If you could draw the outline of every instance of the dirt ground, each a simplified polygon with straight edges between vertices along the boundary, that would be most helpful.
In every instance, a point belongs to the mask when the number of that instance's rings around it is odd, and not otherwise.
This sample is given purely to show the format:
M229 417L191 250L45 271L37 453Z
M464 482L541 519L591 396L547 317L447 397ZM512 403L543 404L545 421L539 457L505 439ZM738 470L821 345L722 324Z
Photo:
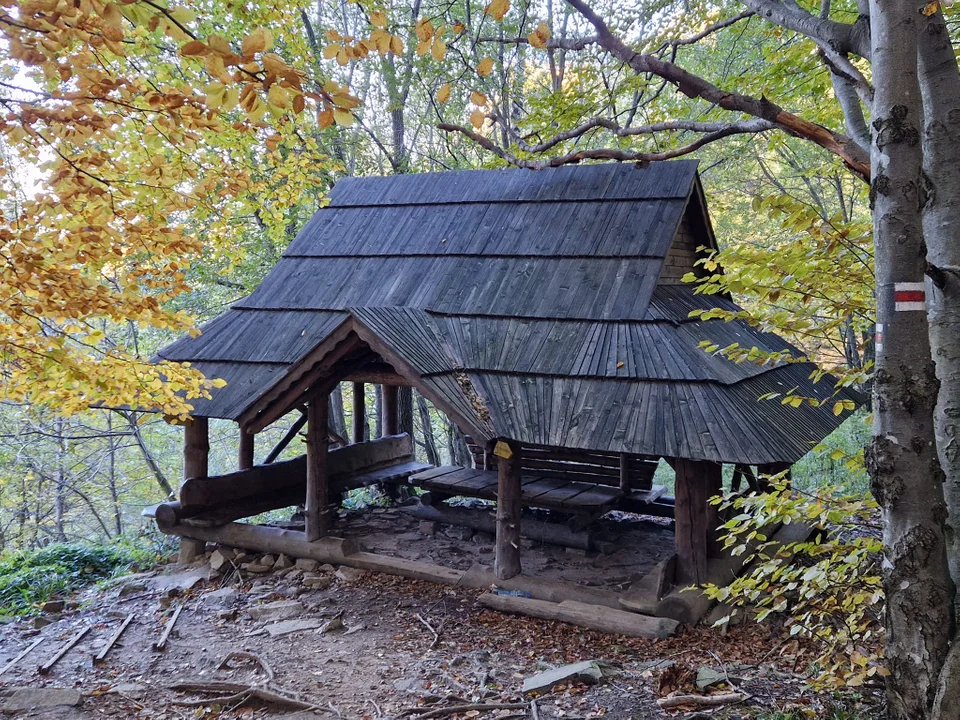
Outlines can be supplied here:
M0 708L12 688L75 688L84 696L79 706L18 711L17 717L74 720L102 718L332 718L336 720L419 718L567 718L755 717L773 707L800 707L811 717L826 717L825 699L805 690L801 673L811 658L809 651L785 639L775 627L752 624L733 628L726 635L703 627L663 641L615 637L560 623L501 615L478 606L475 592L349 569L292 567L260 574L234 569L243 562L261 563L255 555L228 564L223 573L212 573L207 557L191 566L167 565L80 593L62 614L48 614L49 624L27 619L0 626L0 668L39 637L44 641L0 678ZM357 514L346 525L365 536L369 549L455 565L489 557L490 542L481 535L455 541L443 531L431 536L385 524L408 522L393 509ZM626 583L638 571L635 554L657 561L650 543L671 529L653 520L613 554L589 557L551 548L529 548L524 555L526 567L551 577L588 582ZM523 693L522 682L548 669L585 660L609 662L617 674L595 685L567 682L536 696ZM721 680L701 693L741 692L747 700L715 710L684 708L670 716L656 702L671 691L695 691L692 680L705 667ZM45 676L37 671L80 628L92 628ZM130 613L134 619L101 666L91 660ZM163 651L153 649L177 607L183 608ZM300 710L277 702L278 695L297 698L312 710ZM212 683L233 683L230 690L214 693ZM265 689L275 694L262 700L248 691Z

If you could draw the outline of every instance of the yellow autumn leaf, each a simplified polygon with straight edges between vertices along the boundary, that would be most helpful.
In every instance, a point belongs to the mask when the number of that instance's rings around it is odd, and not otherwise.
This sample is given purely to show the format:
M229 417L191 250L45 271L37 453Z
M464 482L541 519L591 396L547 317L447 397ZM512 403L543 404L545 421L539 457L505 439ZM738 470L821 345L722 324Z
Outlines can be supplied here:
M289 108L290 103L290 96L287 90L277 84L273 84L269 89L267 97L268 101L272 106L283 109Z
M488 56L482 59L477 66L477 72L483 77L487 77L493 72L494 62L493 58Z
M925 16L931 16L937 12L939 8L939 4L938 0L934 0L930 2L923 8L922 13Z
M342 45L334 43L336 44L330 44L324 47L322 54L324 59L328 60L333 58L337 56L342 47Z
M546 47L551 34L549 28L546 24L541 22L537 27L534 32L528 35L527 38L531 46L541 49L547 48Z
M435 32L435 29L430 19L423 18L415 24L415 33L418 39L422 42L426 41L432 38Z
M454 33L459 35L461 33L467 28L463 23L457 23L453 25L453 29Z
M116 3L110 2L105 5L101 14L102 17L106 25L113 27L118 27L122 24L123 17L119 7Z
M442 103L447 102L450 97L451 92L451 88L449 83L444 83L438 90L435 96L437 102Z
M377 27L381 28L385 28L387 25L387 18L385 14L381 11L376 11L371 14L370 19L371 24Z
M473 91L471 95L471 102L475 105L484 106L488 104L488 100L487 96L483 93L477 91Z
M472 112L470 116L470 121L473 126L478 129L482 126L484 122L486 117L484 112L478 109Z
M272 46L273 37L271 32L265 28L259 27L243 39L242 44L242 51L245 56L249 56L257 53L264 52Z
M210 75L225 84L231 82L231 77L226 70L222 56L216 55L207 55L204 59L205 68Z
M337 124L344 127L350 127L354 121L354 117L351 112L338 108L334 108L333 113L334 119Z
M221 55L228 55L232 53L229 43L224 37L213 34L208 37L207 43L210 48Z
M435 61L440 62L445 58L447 50L447 46L444 41L437 39L434 42L431 48L431 55Z
M404 45L402 39L395 35L390 36L390 49L393 54L398 56L402 54L404 50Z
M484 8L484 13L492 16L497 20L502 20L510 7L510 0L493 0Z

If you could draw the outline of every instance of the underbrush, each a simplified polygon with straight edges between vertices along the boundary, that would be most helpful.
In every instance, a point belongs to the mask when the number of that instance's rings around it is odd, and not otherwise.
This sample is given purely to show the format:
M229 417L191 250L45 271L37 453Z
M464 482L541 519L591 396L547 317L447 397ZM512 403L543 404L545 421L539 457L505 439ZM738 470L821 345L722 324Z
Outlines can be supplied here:
M29 614L39 604L58 594L74 591L93 582L128 571L139 565L148 565L155 561L156 555L151 549L120 543L108 547L60 542L32 552L10 554L0 559L0 617L5 616Z

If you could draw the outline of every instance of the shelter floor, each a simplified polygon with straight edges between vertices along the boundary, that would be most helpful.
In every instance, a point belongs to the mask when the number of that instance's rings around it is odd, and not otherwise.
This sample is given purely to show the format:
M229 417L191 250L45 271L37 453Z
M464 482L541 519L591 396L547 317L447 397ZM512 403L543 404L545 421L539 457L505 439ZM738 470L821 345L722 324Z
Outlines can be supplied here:
M659 562L675 551L673 520L612 511L592 526L608 552L587 552L533 541L525 538L521 540L521 560L524 573L616 591L624 590L634 580L646 574ZM476 564L492 567L494 559L494 535L460 527L437 524L435 534L420 532L420 521L399 507L381 508L373 507L341 515L334 530L335 535L354 539L367 551L406 559L433 563L464 571ZM547 515L541 511L536 514L542 519Z

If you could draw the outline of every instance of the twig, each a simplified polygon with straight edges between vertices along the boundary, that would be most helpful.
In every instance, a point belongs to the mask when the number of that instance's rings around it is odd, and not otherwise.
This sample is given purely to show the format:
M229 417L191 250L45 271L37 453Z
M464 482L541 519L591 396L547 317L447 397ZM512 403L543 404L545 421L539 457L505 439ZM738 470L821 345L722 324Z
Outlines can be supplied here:
M184 604L180 604L177 608L168 622L159 640L153 644L153 649L158 651L163 650L170 634L184 607Z
M102 663L105 660L106 656L131 622L135 616L135 613L130 613L101 650L93 659L94 665Z
M532 720L540 720L539 710L537 705L536 700L531 700L530 705L530 712Z
M383 712L381 707L372 699L368 699L368 701L374 708L376 712L376 717L379 718L383 717Z
M436 718L462 712L506 709L510 710L515 709L524 709L528 707L526 703L482 703L478 704L471 704L451 706L435 709L414 708L403 711L404 714L412 714L419 715L419 720L426 720L429 718Z
M439 633L433 628L431 624L418 613L414 616L433 634L434 638L428 649L431 649L435 647L439 640Z
M743 702L746 698L744 695L737 693L729 693L709 696L697 695L681 695L665 698L658 699L657 704L662 709L668 709L682 706L705 707L715 707Z
M327 705L328 708L337 715L337 717L342 719L343 716L341 712L333 702L329 701Z
M226 668L230 660L235 659L243 659L257 662L270 682L274 680L274 673L270 666L261 658L255 654L243 651L232 651L226 655L222 662L218 666L218 670Z
M0 671L0 676L13 667L36 647L43 642L44 638L38 638L3 667Z
M52 658L42 665L38 666L38 672L41 674L48 674L56 663L75 645L87 634L93 625L88 626L77 632Z
M175 701L174 705L195 706L213 703L236 702L242 703L249 699L255 698L263 701L295 708L301 710L323 710L320 706L290 696L278 689L259 686L248 686L244 684L225 682L195 683L185 682L167 686L171 689L192 692L215 692L220 693L227 692L232 694L224 697L195 701Z

